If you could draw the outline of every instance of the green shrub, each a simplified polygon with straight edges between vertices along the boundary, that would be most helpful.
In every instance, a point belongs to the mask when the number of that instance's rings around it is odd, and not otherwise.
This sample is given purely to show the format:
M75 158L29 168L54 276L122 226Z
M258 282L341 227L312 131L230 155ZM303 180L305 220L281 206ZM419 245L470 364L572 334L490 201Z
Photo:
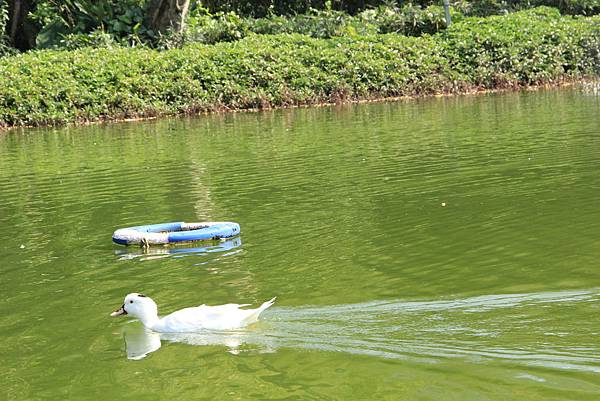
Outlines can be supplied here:
M533 84L552 81L573 73L582 73L591 74L598 65L597 55L599 32L596 25L598 19L574 19L570 17L562 17L555 8L541 8L516 13L506 16L497 16L486 18L470 18L452 26L440 35L445 39L448 57L454 70L468 77L472 84L489 88L512 85Z
M229 42L241 39L247 35L249 31L247 20L243 19L233 12L226 13L218 13L214 15L205 14L189 18L184 40L187 42L195 42L207 44L213 44L219 42Z
M490 88L547 83L566 78L600 73L600 17L584 18L561 17L554 9L539 9L501 17L469 18L438 34L411 37L395 34L381 34L362 37L347 35L324 40L298 34L259 35L250 34L242 40L211 45L196 44L162 52L145 48L83 48L71 51L44 50L3 58L0 64L0 126L39 125L215 110L281 106L393 96L457 92L475 88Z
M255 33L262 34L297 33L307 35L316 38L330 38L343 35L348 33L359 34L375 33L377 30L371 28L364 24L356 18L342 12L330 11L318 11L314 10L310 13L287 17L276 16L253 20L249 20L250 30Z
M431 6L424 8L410 4L402 8L386 7L366 11L356 16L352 16L338 11L321 11L313 10L306 14L291 16L273 16L258 19L242 18L232 12L226 14L218 13L213 16L209 14L190 18L185 37L185 41L212 44L223 41L232 41L241 39L251 33L266 35L267 34L297 33L310 36L314 38L331 38L341 36L361 36L379 33L398 33L410 36L419 36L425 33L433 34L445 28L445 16L443 8L439 6ZM453 17L456 22L462 17L458 12L453 12Z
M596 15L600 13L600 1L596 0L529 0L525 1L521 0L522 1L511 1L512 9L519 10L527 9L533 7L537 7L544 6L557 8L562 14L573 15Z
M218 1L209 0L201 2L211 13L232 11L244 17L251 17L258 18L273 15L290 15L305 14L311 9L326 10L331 9L349 14L355 15L367 10L383 6L401 6L408 3L421 8L425 8L432 5L441 5L441 0L413 0L409 1L397 0L338 0L334 1L316 0L255 0L251 1L233 0ZM496 15L502 12L520 10L540 6L550 6L558 8L564 14L592 15L600 12L600 5L598 0L449 0L452 5L468 11L470 16L483 16Z
M398 33L413 36L419 36L425 33L432 34L446 28L445 13L443 7L433 5L423 8L409 3L401 8L381 7L374 12L370 11L364 12L360 15L365 19L369 20L378 27L379 33ZM462 19L462 15L454 9L451 9L452 21L457 22Z
M329 38L347 35L353 36L377 33L396 33L412 36L436 33L446 28L445 13L440 1L413 1L415 2L373 1L372 5L380 4L375 8L369 8L355 15L326 8L320 10L303 7L303 13L286 16L271 14L263 18L247 18L233 11L225 13L221 12L211 15L205 8L197 8L189 18L185 41L211 44L221 41L239 40L250 33L265 34L298 33L317 38ZM475 1L457 0L452 2L451 13L453 23L459 22L466 16L480 16L503 15L520 10L529 9L534 5L550 5L567 14L576 14L591 15L600 13L600 0L481 0ZM350 7L359 11L365 7Z
M346 35L363 35L377 32L378 28L368 22L341 12L314 10L310 13L286 17L278 16L257 19L243 18L232 12L212 15L207 14L190 18L185 33L185 43L194 42L208 44L213 44L218 42L239 40L251 33L266 35L289 33L297 33L306 35L316 38L329 38Z
M59 47L64 49L71 50L88 47L97 48L109 48L118 47L119 45L111 34L101 31L94 31L88 34L75 34L73 33L64 35L59 42Z

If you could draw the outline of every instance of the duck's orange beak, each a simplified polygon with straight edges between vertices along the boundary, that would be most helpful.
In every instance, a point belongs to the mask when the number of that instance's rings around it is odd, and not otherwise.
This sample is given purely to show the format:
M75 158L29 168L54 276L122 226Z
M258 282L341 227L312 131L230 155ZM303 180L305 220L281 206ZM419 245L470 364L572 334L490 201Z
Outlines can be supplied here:
M124 307L124 303L120 308L110 314L110 316L114 317L117 316L122 315L126 315L128 314Z

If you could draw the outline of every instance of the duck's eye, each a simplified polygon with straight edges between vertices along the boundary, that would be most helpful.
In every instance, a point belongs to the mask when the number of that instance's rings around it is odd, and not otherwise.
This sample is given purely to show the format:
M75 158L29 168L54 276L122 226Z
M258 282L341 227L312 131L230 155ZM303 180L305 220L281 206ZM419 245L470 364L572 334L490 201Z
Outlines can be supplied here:
M130 304L131 304L135 301L132 300L130 300Z

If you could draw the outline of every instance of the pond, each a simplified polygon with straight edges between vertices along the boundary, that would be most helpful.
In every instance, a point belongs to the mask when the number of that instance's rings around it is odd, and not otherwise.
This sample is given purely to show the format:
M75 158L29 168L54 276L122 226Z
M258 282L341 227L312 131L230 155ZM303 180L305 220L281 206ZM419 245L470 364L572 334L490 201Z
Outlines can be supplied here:
M307 399L372 400L597 400L600 393L600 97L574 88L251 113L238 113L72 128L13 131L0 135L1 339L0 398L8 400ZM152 296L164 314L187 306L235 302L258 304L277 295L276 304L262 315L261 322L244 330L165 336L143 330L139 322L108 316L130 291ZM116 228L172 221L234 221L240 223L242 235L230 240L145 250L113 244L110 236Z

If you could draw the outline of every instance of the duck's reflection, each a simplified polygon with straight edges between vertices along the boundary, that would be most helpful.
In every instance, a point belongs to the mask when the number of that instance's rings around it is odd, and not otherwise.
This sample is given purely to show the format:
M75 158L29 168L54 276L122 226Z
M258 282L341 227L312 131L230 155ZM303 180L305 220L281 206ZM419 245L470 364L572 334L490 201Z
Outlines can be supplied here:
M238 331L205 331L198 333L158 333L148 329L141 325L137 324L128 324L123 327L122 334L124 338L127 358L133 360L138 360L142 359L151 353L161 348L163 341L201 346L223 346L227 347L230 353L237 354L241 351L241 347L246 344L256 345L263 352L273 352L275 346L271 342L268 337L261 336L261 329L242 329Z
M126 325L123 330L123 334L125 343L127 358L133 360L138 360L157 350L161 347L161 340L160 335L140 325Z

